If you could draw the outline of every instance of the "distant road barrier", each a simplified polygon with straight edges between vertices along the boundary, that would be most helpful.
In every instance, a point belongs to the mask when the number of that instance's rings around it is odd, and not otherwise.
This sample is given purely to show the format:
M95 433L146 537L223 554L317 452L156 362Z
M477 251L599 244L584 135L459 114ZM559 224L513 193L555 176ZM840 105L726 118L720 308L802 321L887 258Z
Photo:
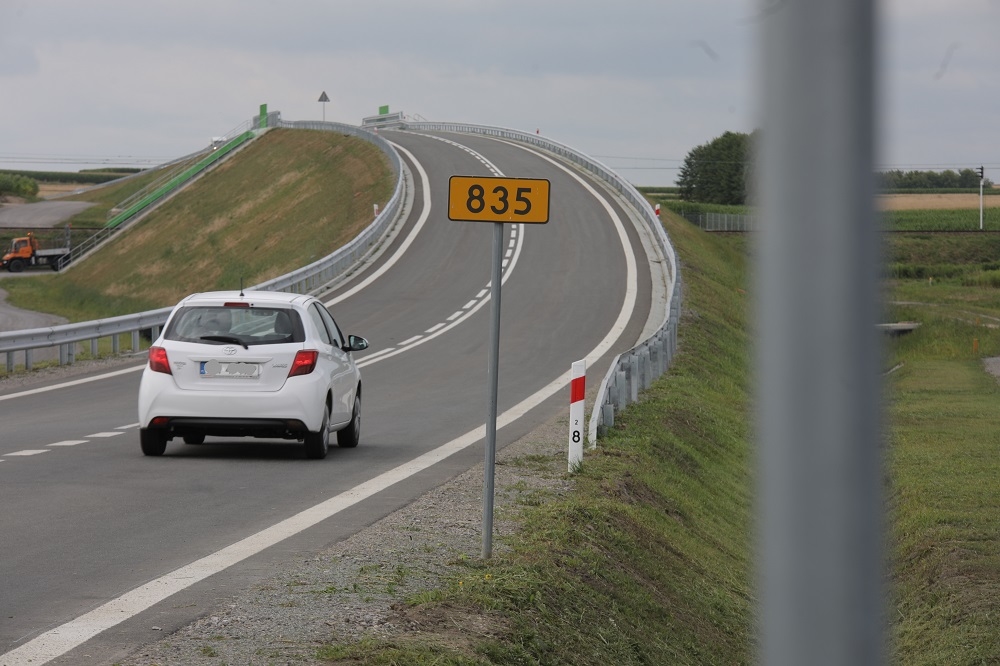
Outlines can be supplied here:
M634 187L605 165L569 147L534 134L503 128L453 123L406 122L404 129L456 132L489 136L532 145L562 158L603 181L628 201L641 216L667 261L669 273L666 313L662 324L652 336L616 358L601 383L588 428L589 443L592 447L606 428L613 426L615 415L628 404L637 401L639 392L647 388L669 368L677 347L677 333L681 304L681 278L674 249L652 207ZM309 293L348 271L384 234L402 206L404 182L400 158L394 149L378 135L362 128L338 123L315 121L282 121L278 115L272 126L301 129L336 131L370 141L386 154L398 179L391 199L372 224L350 243L324 258L283 276L249 288L300 293ZM8 373L13 371L15 354L23 351L27 370L31 368L31 349L60 346L60 363L73 363L78 343L90 341L92 355L97 356L99 338L111 336L113 352L118 353L119 336L131 334L133 351L139 351L140 331L149 330L155 338L170 312L168 308L88 322L19 331L0 333L0 352L5 353Z

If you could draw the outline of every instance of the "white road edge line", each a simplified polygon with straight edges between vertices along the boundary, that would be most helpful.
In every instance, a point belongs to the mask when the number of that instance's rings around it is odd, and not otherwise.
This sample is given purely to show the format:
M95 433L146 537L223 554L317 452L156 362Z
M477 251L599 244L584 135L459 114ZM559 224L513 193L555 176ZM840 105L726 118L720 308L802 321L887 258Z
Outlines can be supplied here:
M176 593L244 560L285 539L301 532L336 514L472 445L485 437L484 425L404 464L242 540L141 586L33 639L21 646L1 655L3 666L40 666L64 654L104 631L134 616ZM609 350L624 330L634 309L637 296L637 278L636 259L628 240L622 221L608 202L584 180L556 161L540 155L581 183L603 206L613 220L626 256L626 294L616 322L602 341L585 359L591 366ZM566 386L572 374L568 371L497 418L498 429L510 424Z
M132 367L78 380L74 380L40 388L32 389L0 396L0 401L42 393L62 388L74 386L134 372L140 371L145 368L146 362L141 365Z

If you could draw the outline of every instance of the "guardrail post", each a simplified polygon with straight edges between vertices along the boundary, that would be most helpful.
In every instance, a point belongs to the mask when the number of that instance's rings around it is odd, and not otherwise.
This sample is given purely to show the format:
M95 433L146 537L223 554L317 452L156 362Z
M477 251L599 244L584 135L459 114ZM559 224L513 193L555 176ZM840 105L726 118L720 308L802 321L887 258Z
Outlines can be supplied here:
M614 416L615 412L614 405L609 402L607 402L601 405L602 415L602 424L599 424L598 431L599 436L604 436L609 428L614 427Z
M629 404L637 402L639 389L639 361L637 353L630 353L628 361L628 370L627 375L629 379Z
M96 338L92 338L90 341L90 345L91 357L94 359L98 358L99 354L98 344L100 339Z
M642 378L642 389L646 390L650 388L654 379L652 372L652 364L650 356L650 351L648 347L644 347L640 353L640 375Z
M5 352L6 360L6 370L8 374L12 374L14 367L14 356L15 352Z
M624 406L628 404L628 397L624 391L629 384L625 381L625 371L620 369L615 371L615 391L612 403L615 408L615 413L620 412Z
M70 366L75 363L75 358L77 349L77 343L73 342L67 344L67 362Z
M114 355L118 355L120 351L120 334L114 334L112 337L112 352Z
M136 353L140 350L139 330L132 330L131 335L132 353Z
M33 369L33 364L32 349L24 349L25 365L25 370L29 371Z

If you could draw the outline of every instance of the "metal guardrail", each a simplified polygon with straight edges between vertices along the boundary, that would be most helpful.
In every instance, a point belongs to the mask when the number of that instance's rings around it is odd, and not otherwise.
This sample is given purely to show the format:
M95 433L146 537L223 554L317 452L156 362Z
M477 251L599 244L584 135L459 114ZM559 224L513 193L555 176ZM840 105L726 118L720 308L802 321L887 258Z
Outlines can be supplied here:
M562 158L603 181L633 206L648 226L668 263L670 280L665 319L652 336L616 358L602 381L589 423L588 436L592 447L601 433L614 424L614 416L668 369L676 351L681 302L681 280L675 252L653 208L634 187L605 165L572 148L534 134L503 128L454 123L406 122L404 129L457 132L490 136L532 145ZM396 188L389 202L373 223L350 243L328 256L305 267L251 288L302 293L312 291L349 270L385 231L400 209L403 198L403 178L399 155L384 139L366 129L337 123L316 121L283 121L277 118L274 125L279 127L336 131L361 138L374 144L386 154L397 175ZM12 371L14 353L23 351L29 369L31 349L60 346L60 363L73 362L76 345L89 340L96 357L98 337L112 336L115 353L120 334L131 333L134 351L139 349L139 331L149 329L154 336L165 322L171 307L147 312L88 322L0 334L0 352L6 352L8 371Z
M360 138L377 146L388 158L397 177L394 192L388 203L372 223L347 245L326 257L300 269L247 289L256 289L306 293L334 279L352 267L389 227L401 208L404 196L403 172L398 154L385 140L375 134L350 125L330 122L278 122L276 126L293 128L335 131ZM111 337L112 353L119 353L120 335L130 334L132 342L132 351L139 351L140 332L148 330L154 340L172 308L161 309L86 322L0 333L0 353L5 353L7 373L13 372L16 365L15 358L19 352L23 354L25 369L32 369L32 350L59 347L59 364L73 364L79 343L89 342L92 356L98 356L99 339Z
M590 446L595 446L599 435L614 424L614 416L630 403L637 401L639 391L647 388L669 368L676 350L681 301L681 280L675 252L653 208L634 187L609 168L598 161L569 147L538 135L510 129L454 123L406 122L403 129L459 132L477 134L530 144L562 158L600 179L617 192L639 212L667 260L670 276L666 314L663 323L652 336L616 358L601 383L589 423L588 438Z

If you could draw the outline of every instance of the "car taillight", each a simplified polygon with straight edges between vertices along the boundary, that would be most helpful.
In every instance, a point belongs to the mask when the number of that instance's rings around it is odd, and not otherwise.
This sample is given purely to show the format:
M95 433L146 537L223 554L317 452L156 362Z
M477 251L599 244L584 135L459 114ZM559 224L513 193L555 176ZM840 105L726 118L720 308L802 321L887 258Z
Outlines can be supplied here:
M170 369L168 357L165 349L157 346L151 346L149 349L149 366L152 371L168 374L172 374Z
M299 350L296 354L291 366L288 377L310 374L315 369L318 357L318 351L314 350Z

